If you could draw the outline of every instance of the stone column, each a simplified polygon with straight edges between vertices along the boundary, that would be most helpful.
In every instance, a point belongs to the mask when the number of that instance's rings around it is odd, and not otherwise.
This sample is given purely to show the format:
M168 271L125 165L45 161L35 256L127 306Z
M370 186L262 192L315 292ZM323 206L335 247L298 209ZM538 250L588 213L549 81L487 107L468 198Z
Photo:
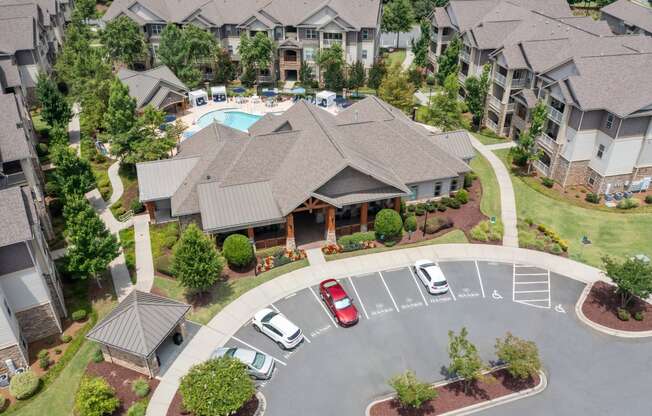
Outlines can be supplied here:
M326 237L327 243L331 244L332 243L336 243L336 236L335 213L335 207L329 206L326 210L326 224L327 230Z
M151 221L155 221L155 206L154 202L150 201L145 203L145 206L148 213L149 217Z
M295 232L294 227L294 221L292 212L286 216L286 249L291 250L296 249Z
M393 207L400 215L401 205L401 197L395 197L393 200Z
M368 202L365 202L361 204L360 211L360 231L362 232L366 232L367 230L368 218Z

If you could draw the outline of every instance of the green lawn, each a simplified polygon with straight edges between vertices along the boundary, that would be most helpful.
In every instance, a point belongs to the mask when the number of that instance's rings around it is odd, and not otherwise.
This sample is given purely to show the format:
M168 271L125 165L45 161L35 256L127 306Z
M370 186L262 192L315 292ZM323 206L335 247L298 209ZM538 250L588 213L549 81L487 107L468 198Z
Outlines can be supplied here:
M114 216L118 218L126 212L132 209L132 204L138 200L138 185L135 167L130 168L122 164L119 169L119 175L123 185L124 191L120 199L113 204L110 208Z
M481 154L477 153L470 163L473 172L477 174L482 185L483 194L480 208L481 208L482 213L489 217L496 216L494 217L500 218L501 214L500 193L497 179L493 170L489 163Z
M122 246L126 264L130 274L130 279L134 285L137 281L135 265L135 253L134 226L119 231L120 241Z
M482 144L488 145L508 142L508 140L497 136L490 131L484 129L480 131L482 132L472 133Z
M469 243L463 231L455 229L439 237L410 244L397 245L392 247L379 247L363 250L334 254L325 256L326 260L330 261L370 254L408 248L428 245L462 243Z
M150 225L150 236L153 262L156 271L167 275L172 275L171 269L172 255L172 248L179 238L179 224L176 222L170 222L170 223L154 225Z
M102 197L105 201L109 199L113 191L108 175L108 169L113 162L113 161L99 154L90 139L82 139L80 144L81 152L81 156L89 161L91 165L91 168L95 177L97 187Z
M405 59L406 55L406 51L403 49L399 49L389 53L385 56L385 61L388 67L389 67L397 63L402 64L402 63Z
M652 257L652 235L644 230L652 230L652 213L633 214L618 212L604 212L599 210L582 208L563 201L553 199L527 185L522 178L513 175L512 180L516 196L517 212L519 219L530 219L537 223L541 223L556 230L562 238L568 241L570 258L595 266L602 266L601 257L607 254L622 257L643 253ZM500 150L495 152L507 164L509 150ZM583 247L580 240L583 235L587 235L593 244Z
M218 282L211 291L211 297L212 301L204 305L194 308L187 318L201 324L205 324L226 306L246 292L261 284L273 279L283 274L308 266L308 261L304 259L278 267L257 276L236 278L231 280ZM188 302L185 293L185 289L174 279L163 278L156 275L154 282L154 287L166 296L184 302Z

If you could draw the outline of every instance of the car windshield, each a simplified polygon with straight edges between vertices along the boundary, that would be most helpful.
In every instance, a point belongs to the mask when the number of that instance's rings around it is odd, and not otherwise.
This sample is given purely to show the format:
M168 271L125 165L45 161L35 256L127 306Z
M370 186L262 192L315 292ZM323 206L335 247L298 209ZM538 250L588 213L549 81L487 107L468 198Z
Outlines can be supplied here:
M434 281L433 284L435 286L445 286L447 285L447 281L445 280L441 280L443 281Z
M236 349L235 348L232 348L228 349L225 355L229 357L233 357L236 351Z
M278 313L272 311L265 315L261 320L263 323L267 323L271 321Z
M334 286L336 286L338 283L335 281L330 281L325 283L324 282L323 287L328 288Z
M350 299L351 298L345 297L334 302L334 305L336 309L343 309L347 308L352 305L350 304L352 303Z
M426 268L422 267L421 270L427 280L431 280L431 278Z
M256 353L254 359L252 363L252 366L259 370L262 369L263 365L265 361L265 357L264 355L260 353Z

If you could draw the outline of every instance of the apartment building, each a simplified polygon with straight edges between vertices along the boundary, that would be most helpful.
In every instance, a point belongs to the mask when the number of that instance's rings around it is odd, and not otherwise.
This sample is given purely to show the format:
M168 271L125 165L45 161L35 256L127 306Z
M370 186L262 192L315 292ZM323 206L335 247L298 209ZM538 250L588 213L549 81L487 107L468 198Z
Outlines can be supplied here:
M318 51L339 42L343 48L347 63L363 62L366 68L370 68L378 56L382 5L380 0L272 0L265 2L250 0L221 0L203 1L195 0L179 3L160 0L115 0L103 18L107 22L121 16L127 16L140 25L150 46L151 61L156 62L156 53L160 40L160 35L166 24L188 25L193 24L210 31L231 55L234 61L240 60L237 53L241 32L252 36L259 32L266 33L278 45L274 65L264 75L282 80L296 80L302 61L314 66ZM206 80L212 79L210 65L204 68Z
M67 314L60 282L41 229L41 225L33 201L33 195L29 187L14 187L0 190L0 270L0 373L28 365L28 347L30 343L62 331L61 321Z
M652 2L648 0L620 0L608 5L601 9L601 19L608 23L614 34L643 34L648 36L652 36Z

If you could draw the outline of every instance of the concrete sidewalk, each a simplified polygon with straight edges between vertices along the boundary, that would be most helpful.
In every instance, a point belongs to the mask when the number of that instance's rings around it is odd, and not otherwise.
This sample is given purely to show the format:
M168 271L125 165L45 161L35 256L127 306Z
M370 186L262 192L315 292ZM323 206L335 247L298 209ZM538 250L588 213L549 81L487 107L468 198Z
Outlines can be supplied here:
M489 145L484 145L486 148L492 151L496 150L505 149L509 149L516 146L516 142L509 140L511 141L507 141L504 143L497 143Z
M178 356L159 377L160 382L151 399L147 411L148 416L165 415L179 385L179 380L192 366L208 359L214 348L224 345L239 328L249 322L254 313L271 303L307 287L318 284L324 277L338 278L375 272L413 264L417 259L428 258L435 260L479 260L525 264L548 269L552 272L571 277L582 282L592 282L604 279L604 274L599 269L561 257L542 252L505 246L489 246L477 244L448 244L416 247L359 256L306 267L286 274L263 284L245 293L227 306L199 331Z
M68 128L69 142L71 147L77 151L77 155L80 156L81 155L80 142L80 115L81 109L79 103L74 103L72 107L72 111L73 115L69 123Z
M146 292L150 292L154 281L154 270L149 227L149 218L147 214L135 216L133 219L134 227L135 251L136 270L137 276L136 289Z
M415 56L411 49L407 47L406 51L406 55L404 60L402 63L402 70L405 71L409 70L411 65L414 60Z
M123 194L124 190L123 184L120 178L119 173L120 163L121 162L117 161L109 167L107 172L112 188L112 194L109 199L108 203L109 207L119 200Z

